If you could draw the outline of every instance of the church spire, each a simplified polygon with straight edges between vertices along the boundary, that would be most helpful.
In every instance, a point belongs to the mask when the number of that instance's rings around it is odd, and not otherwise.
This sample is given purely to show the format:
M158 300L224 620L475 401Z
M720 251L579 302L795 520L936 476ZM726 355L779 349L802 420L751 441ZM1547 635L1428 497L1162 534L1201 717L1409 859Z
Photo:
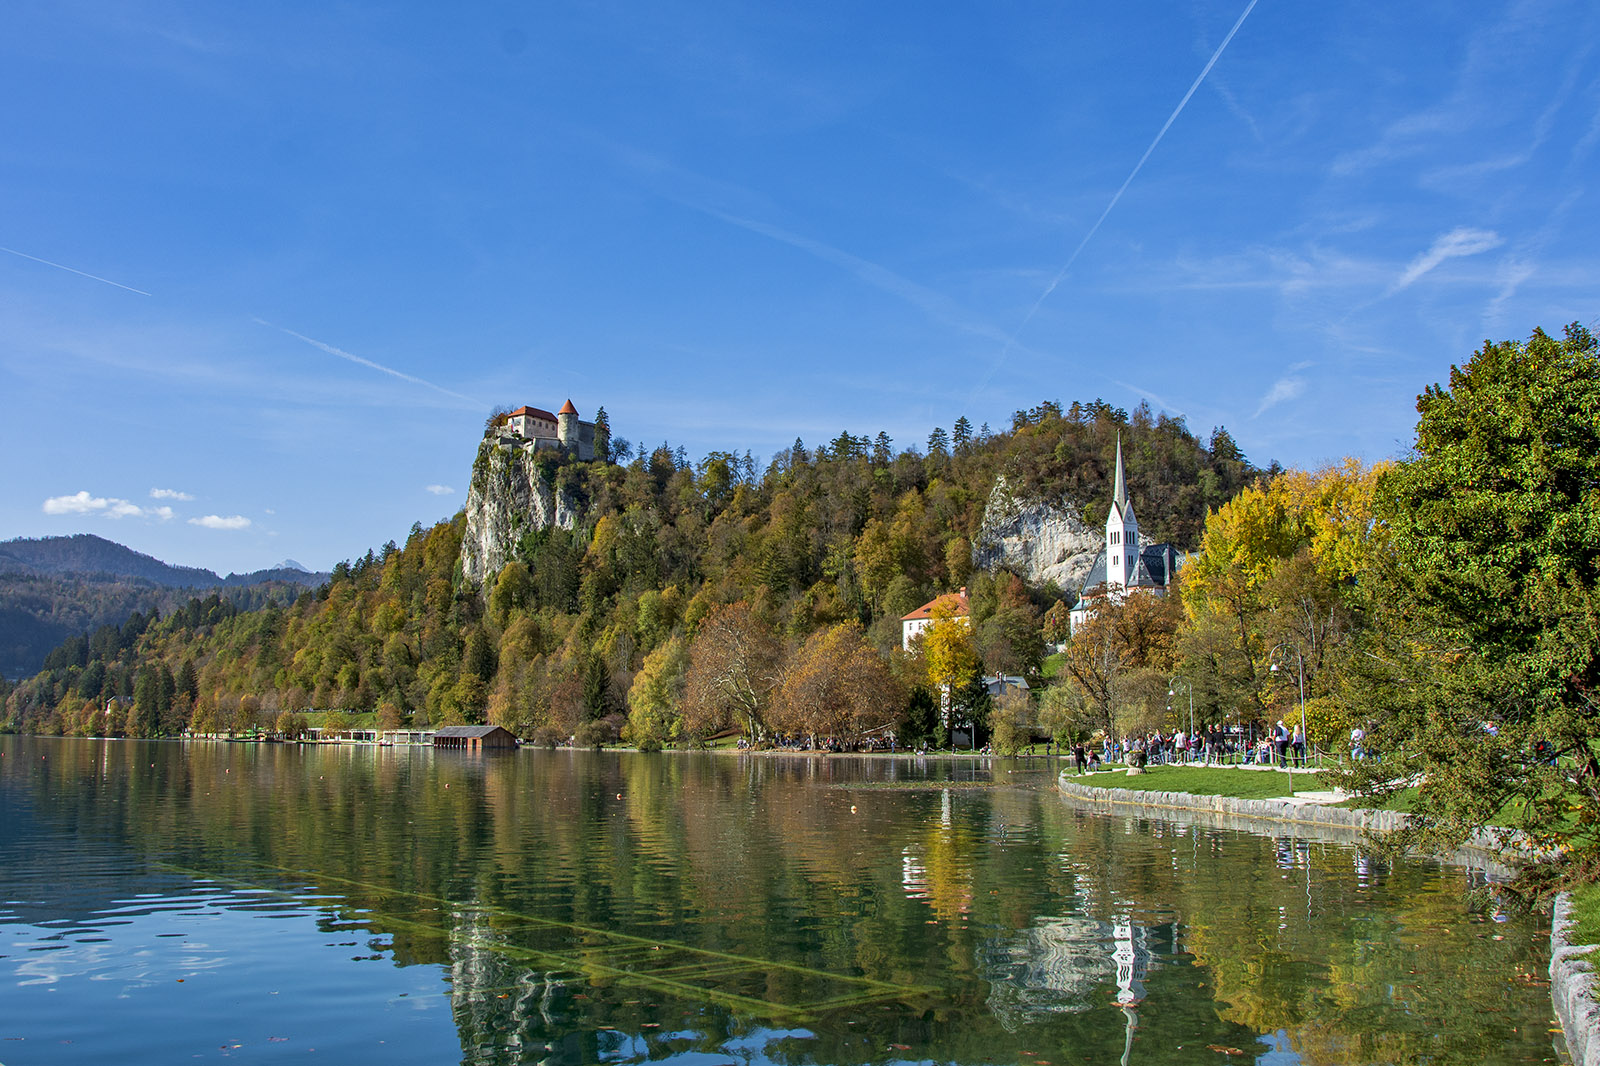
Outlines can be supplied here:
M1116 455L1113 498L1115 503L1121 511L1126 512L1129 505L1129 501L1125 482L1124 469L1120 439L1120 431L1117 432Z

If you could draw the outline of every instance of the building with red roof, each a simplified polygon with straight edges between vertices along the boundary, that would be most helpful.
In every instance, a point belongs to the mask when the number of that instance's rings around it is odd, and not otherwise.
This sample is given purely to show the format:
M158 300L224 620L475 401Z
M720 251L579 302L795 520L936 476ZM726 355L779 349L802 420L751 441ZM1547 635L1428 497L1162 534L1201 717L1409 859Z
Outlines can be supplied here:
M958 592L942 594L902 617L902 645L905 650L910 650L913 639L924 631L939 617L949 618L970 625L970 608L966 587L962 587Z
M564 448L573 452L577 458L587 460L594 458L594 441L595 423L581 420L575 407L569 397L557 413L525 405L509 413L491 432L531 442L535 448Z

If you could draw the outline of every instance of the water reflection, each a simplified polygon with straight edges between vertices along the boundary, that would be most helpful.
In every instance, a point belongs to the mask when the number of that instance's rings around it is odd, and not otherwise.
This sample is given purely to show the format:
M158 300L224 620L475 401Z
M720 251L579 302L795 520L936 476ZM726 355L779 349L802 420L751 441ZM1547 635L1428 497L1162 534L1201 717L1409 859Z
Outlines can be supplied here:
M389 749L0 739L1 929L18 948L0 947L0 1035L45 1048L45 1023L83 1028L81 1016L42 1005L42 983L81 997L98 981L136 989L137 1011L107 999L106 1018L143 1039L94 1045L128 1061L169 1061L195 1053L196 1031L220 1049L250 1002L306 1032L326 1022L317 1046L384 1047L387 1061L437 1061L439 1023L463 1062L787 1062L1189 1061L1206 1046L1327 1063L1413 1060L1531 1061L1548 1057L1543 930L1464 905L1468 874L1424 864L1379 867L1344 845L1076 811L1050 792L992 787L985 762L523 752L493 759ZM59 1044L37 1061L94 1061Z

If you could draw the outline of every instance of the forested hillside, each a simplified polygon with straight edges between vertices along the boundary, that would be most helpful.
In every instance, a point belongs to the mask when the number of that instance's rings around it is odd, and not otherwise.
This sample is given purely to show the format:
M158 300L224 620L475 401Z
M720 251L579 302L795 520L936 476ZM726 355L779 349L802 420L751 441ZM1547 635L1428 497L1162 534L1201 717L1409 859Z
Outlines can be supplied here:
M712 453L696 464L668 446L634 451L618 440L616 460L550 461L549 477L580 504L578 528L529 531L506 566L480 589L460 573L461 515L337 568L331 582L291 604L242 613L214 596L152 621L146 616L63 647L7 703L6 724L15 729L103 732L110 699L117 728L138 734L232 727L303 708L377 712L386 725L495 720L524 735L669 741L736 722L762 730L805 731L842 701L864 717L844 723L843 733L868 731L874 717L928 707L924 672L898 659L899 617L938 593L970 585L975 652L986 670L1035 675L1043 657L1043 614L1072 590L1028 587L1012 574L971 573L972 545L998 474L1020 495L1069 502L1092 524L1104 522L1117 437L1121 433L1129 483L1147 539L1196 546L1208 512L1258 477L1224 430L1202 443L1179 421L1098 403L1019 410L1004 432L972 427L965 418L932 432L925 446L896 450L889 437L844 434L817 448L797 441L758 472L748 454ZM842 693L821 683L844 668L860 682Z
M184 604L200 590L224 587L227 599L247 610L270 603L291 603L302 587L322 584L328 575L278 568L221 577L209 570L171 565L95 535L68 536L0 541L0 677L19 678L39 671L48 653L66 639L107 626L119 627L135 613L164 613Z

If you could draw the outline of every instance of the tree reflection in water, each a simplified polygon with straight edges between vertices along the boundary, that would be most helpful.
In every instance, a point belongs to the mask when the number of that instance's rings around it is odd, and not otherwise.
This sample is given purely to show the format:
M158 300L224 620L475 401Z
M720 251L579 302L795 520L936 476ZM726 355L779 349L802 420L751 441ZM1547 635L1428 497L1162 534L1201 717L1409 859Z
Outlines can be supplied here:
M395 964L440 966L466 1062L637 1061L733 1053L750 1062L1016 1061L1189 1061L1196 1047L1249 1048L1275 1033L1307 1064L1413 1060L1507 1062L1545 1058L1548 993L1530 980L1548 963L1541 929L1475 911L1464 901L1467 873L1426 863L1378 867L1347 845L1080 812L1049 791L984 786L988 763L528 751L491 757L373 748L32 740L3 737L5 809L25 812L34 832L109 840L146 862L317 902L330 923L375 937ZM118 891L83 879L51 906L91 911Z

